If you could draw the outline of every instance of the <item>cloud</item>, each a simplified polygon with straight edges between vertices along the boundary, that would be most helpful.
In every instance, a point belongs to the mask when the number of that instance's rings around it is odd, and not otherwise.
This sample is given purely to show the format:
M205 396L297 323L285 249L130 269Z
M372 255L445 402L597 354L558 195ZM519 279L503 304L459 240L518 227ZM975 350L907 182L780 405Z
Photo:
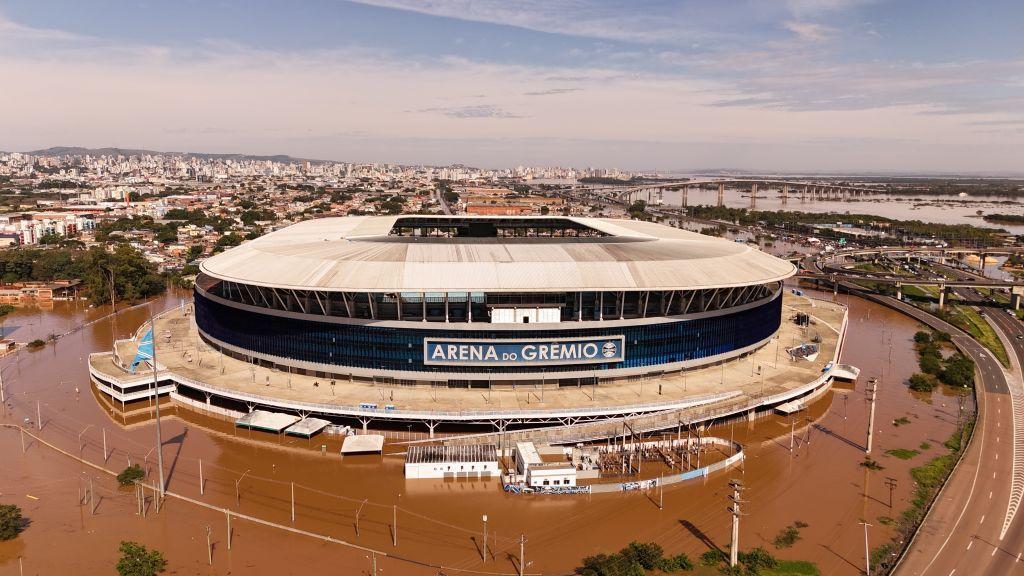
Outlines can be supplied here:
M691 24L692 18L680 17L686 12L681 4L670 3L654 4L640 8L628 2L622 3L597 0L522 0L515 2L500 0L350 0L378 7L466 21L508 26L546 33L646 44L656 43L687 44L696 38L721 37L709 28Z
M566 94L580 91L580 88L553 88L551 89L528 92L523 93L524 96L540 96L555 95Z
M19 89L4 92L4 106L19 113L5 116L0 149L27 150L63 143L90 146L271 154L355 161L462 162L498 168L520 163L612 166L641 169L719 166L741 168L810 169L1016 169L1024 139L1017 133L988 134L964 123L1017 117L1024 107L1020 88L1024 59L923 64L899 61L834 61L824 56L830 46L794 38L701 52L684 49L651 51L647 60L625 66L595 59L563 66L535 60L517 64L487 62L462 54L440 58L416 57L357 47L329 49L263 49L221 40L184 44L111 42L48 31L66 40L59 42L7 25L33 40L0 43L0 75L19 79Z
M860 6L877 2L878 0L787 0L787 5L790 11L795 15L799 17L808 16L818 16L824 14L846 11Z
M784 22L784 27L794 33L800 40L814 42L822 42L831 38L837 31L835 28L830 27L820 24L808 22L790 21Z
M57 41L75 41L87 39L86 37L60 30L54 29L39 28L26 26L5 18L3 15L0 15L0 42L10 40L34 40Z
M992 119L990 120L980 120L968 122L968 125L975 126L1024 126L1024 119Z
M463 119L494 118L523 118L523 116L509 112L497 106L491 105L474 105L470 106L448 107L438 107L422 109L418 112L439 113L450 118Z

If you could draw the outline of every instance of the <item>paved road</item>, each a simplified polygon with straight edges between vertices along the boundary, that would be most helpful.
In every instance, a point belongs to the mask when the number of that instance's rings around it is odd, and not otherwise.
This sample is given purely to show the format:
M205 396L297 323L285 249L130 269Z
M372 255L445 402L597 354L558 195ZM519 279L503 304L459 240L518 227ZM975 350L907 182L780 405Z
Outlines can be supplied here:
M1024 563L1020 562L1024 548L1024 522L1014 514L1024 487L1021 477L1024 472L1024 440L1016 430L1024 424L1024 403L1020 380L1020 366L1024 365L1024 341L1016 338L1017 334L1024 334L1024 325L1000 309L988 315L1005 337L1017 359L1016 372L1008 379L1002 367L989 351L958 329L926 312L890 297L870 295L872 299L898 310L936 329L949 332L958 346L976 362L980 379L977 386L978 416L974 439L939 497L906 556L894 573L903 576L934 574L939 576L1024 574ZM959 295L975 300L966 290Z

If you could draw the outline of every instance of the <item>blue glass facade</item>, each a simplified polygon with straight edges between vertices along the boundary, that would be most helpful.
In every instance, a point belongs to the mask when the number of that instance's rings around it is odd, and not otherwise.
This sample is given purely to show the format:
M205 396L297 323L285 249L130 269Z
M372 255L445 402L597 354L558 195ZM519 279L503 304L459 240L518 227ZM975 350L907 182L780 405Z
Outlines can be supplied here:
M493 330L446 330L441 324L434 328L399 328L331 323L288 318L237 309L214 301L195 291L195 316L199 328L214 339L252 352L300 361L345 367L402 371L459 373L480 372L482 368L466 366L430 366L423 363L423 338L457 338L499 340L503 338L570 338L624 335L626 349L624 362L600 364L563 365L555 367L515 366L496 369L496 375L505 372L593 371L602 369L651 367L676 362L710 357L749 346L770 337L781 326L781 292L776 298L749 309L707 318L623 327L591 328L573 328L571 323L565 323L567 329L551 330L524 329L512 332Z

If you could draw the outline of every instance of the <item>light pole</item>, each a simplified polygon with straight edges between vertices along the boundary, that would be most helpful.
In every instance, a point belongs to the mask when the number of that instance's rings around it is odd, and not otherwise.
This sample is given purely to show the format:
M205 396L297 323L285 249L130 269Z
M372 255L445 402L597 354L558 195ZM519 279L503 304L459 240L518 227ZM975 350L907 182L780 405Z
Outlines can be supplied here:
M80 457L83 449L82 440L82 438L83 434L91 428L94 426L90 424L80 432L78 436L78 440L80 451Z
M487 555L487 523L488 517L485 513L483 516L482 514L483 528L483 543L482 550L483 562L486 563Z
M858 522L864 526L865 559L865 564L866 568L865 573L866 575L870 576L870 552L868 538L868 527L874 526L872 525L862 521L863 522Z
M152 337L152 353L151 355L153 374L154 398L156 411L156 426L157 456L159 480L159 490L161 498L165 496L165 485L162 454L162 439L159 404L159 387L157 365L156 345L157 345L155 321L152 312L152 307L149 308Z
M248 469L239 477L235 484L236 490L236 508L240 506L240 502L239 487L240 483L244 477L252 470Z

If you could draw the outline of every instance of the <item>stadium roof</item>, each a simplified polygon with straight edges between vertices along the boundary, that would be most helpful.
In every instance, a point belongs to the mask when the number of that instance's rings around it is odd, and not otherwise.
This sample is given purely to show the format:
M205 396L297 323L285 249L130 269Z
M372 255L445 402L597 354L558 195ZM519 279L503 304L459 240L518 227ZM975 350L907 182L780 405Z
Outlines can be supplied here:
M200 266L204 273L223 280L287 289L362 292L507 292L661 290L729 287L765 283L784 279L795 273L794 265L747 245L658 224L633 220L557 217L407 216L357 216L309 220L284 228L205 260ZM471 236L431 237L394 235L396 221L402 226L442 222L489 226L500 222L522 227L532 219L536 223L560 222L592 234L586 237L475 237Z

